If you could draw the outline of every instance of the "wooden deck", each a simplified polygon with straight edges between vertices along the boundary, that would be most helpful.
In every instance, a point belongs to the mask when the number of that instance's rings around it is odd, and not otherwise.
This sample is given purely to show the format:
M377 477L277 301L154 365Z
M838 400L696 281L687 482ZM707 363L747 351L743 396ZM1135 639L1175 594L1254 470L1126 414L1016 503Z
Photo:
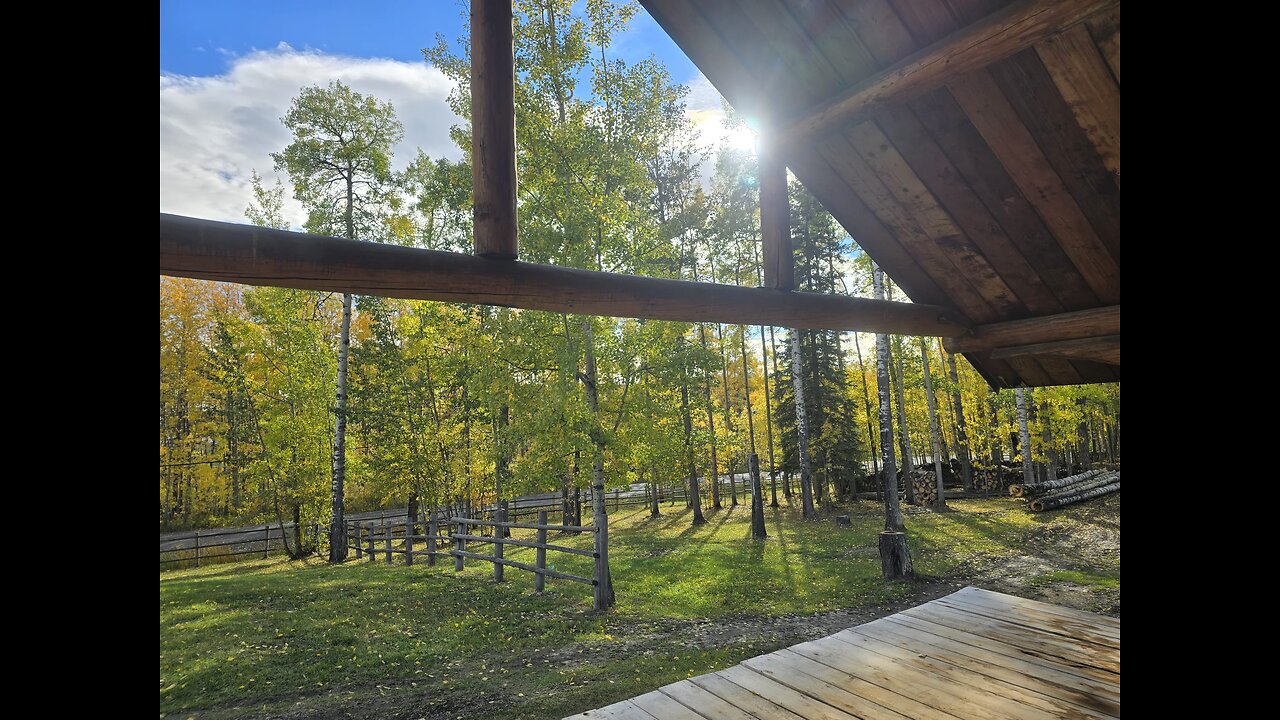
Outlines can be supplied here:
M733 667L664 686L655 691L565 719L704 720L846 720L850 718L923 718L941 720L1004 718L1010 720L1120 717L1120 620L1113 618L969 587L945 597L832 635L747 660Z

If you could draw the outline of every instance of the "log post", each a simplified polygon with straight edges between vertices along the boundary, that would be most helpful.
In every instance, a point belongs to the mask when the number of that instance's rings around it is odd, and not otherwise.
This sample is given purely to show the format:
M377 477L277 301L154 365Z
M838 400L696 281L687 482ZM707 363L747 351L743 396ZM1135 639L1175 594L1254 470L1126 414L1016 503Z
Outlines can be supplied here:
M195 542L195 567L198 568L200 567L200 542L199 531L200 530L196 529L194 538Z
M537 523L540 527L537 530L537 543L535 567L539 570L544 570L546 567L546 552L547 532L546 528L547 520L547 511L539 510L537 516ZM541 573L535 573L535 592L542 593L545 587L545 576Z
M356 560L363 558L363 550L362 546L363 534L362 536L363 529L362 522L358 521L355 524L355 531L354 535L355 539Z
M795 286L794 275L794 256L789 225L789 203L786 166L775 145L769 141L761 141L759 151L759 192L761 208L761 227L764 263L764 287L785 290L793 290Z
M428 566L434 566L436 562L437 542L437 538L438 528L434 510L433 510L427 526L427 562Z
M593 523L595 531L595 544L594 583L593 606L596 611L603 611L613 605L614 600L608 563L608 521L603 483L603 478L597 474L598 484L593 484L592 489L593 513Z
M416 531L417 523L416 513L406 528L405 543L405 553L406 565L413 565L413 555L414 547L413 542Z
M370 562L376 562L376 553L374 527L371 523L367 528L367 553L370 559Z
M471 0L471 90L474 247L476 254L495 259L514 260L518 256L516 203L517 193L514 92L513 18L511 0Z
M494 552L495 560L502 560L504 556L504 546L503 539L506 529L504 526L499 525L495 527L494 538ZM507 522L508 512L505 502L500 502L496 512L496 519L498 523L503 523ZM504 565L500 562L495 561L493 569L494 580L501 583L504 579Z
M454 538L453 545L455 552L455 572L461 572L464 568L464 557L459 553L466 550L466 541L461 536L466 534L467 530L467 525L460 521L457 525L457 537Z
M389 523L384 525L385 545L385 560L388 565L392 564L392 527Z

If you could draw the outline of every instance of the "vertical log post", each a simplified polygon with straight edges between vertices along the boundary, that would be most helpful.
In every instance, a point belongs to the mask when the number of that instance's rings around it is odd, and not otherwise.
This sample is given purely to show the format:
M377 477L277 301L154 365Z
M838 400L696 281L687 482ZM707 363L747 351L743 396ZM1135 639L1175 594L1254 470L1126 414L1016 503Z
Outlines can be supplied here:
M460 536L467 534L467 524L460 522L457 525L457 535L453 540L453 544L455 551L455 572L461 572L464 568L464 559L460 552L465 551L466 545L465 539Z
M263 558L264 560L268 558L270 535L270 528L269 524L264 524L264 537Z
M794 256L789 225L789 201L787 187L787 173L785 163L778 153L778 149L765 139L759 143L759 189L761 208L761 227L764 263L764 287L786 290L794 290Z
M504 579L504 565L496 560L502 560L504 556L504 546L503 539L506 529L503 525L495 526L494 541L494 552L495 560L493 570L494 580L501 583ZM499 503L496 513L496 519L498 523L503 523L507 522L508 513L506 503Z
M200 567L200 542L199 531L198 528L195 532L195 567L198 568Z
M539 570L544 570L546 567L546 552L547 532L546 528L547 520L547 511L539 510L537 516L537 523L540 527L537 530L537 543L535 567ZM535 592L542 593L545 587L545 576L540 572L535 573Z
M376 552L374 526L371 524L366 528L367 532L367 554L369 557L371 563L376 562Z
M513 31L512 0L471 0L471 90L474 247L477 255L495 259L514 260L518 256L517 233Z
M388 565L392 564L392 526L389 524L384 525L385 545L385 561Z
M354 535L355 539L355 543L356 559L358 560L363 557L362 541L363 536L362 533L363 528L361 522L357 521L355 524L355 531Z
M428 566L434 566L436 561L438 525L434 510L429 519L427 529L427 562Z
M406 565L413 565L414 540L417 524L417 519L415 515L406 528L405 543L405 555Z
M605 495L601 477L600 484L593 484L592 490L593 510L593 523L595 531L595 553L593 606L596 611L603 611L612 606L614 599L609 575L608 556L608 519L605 504Z

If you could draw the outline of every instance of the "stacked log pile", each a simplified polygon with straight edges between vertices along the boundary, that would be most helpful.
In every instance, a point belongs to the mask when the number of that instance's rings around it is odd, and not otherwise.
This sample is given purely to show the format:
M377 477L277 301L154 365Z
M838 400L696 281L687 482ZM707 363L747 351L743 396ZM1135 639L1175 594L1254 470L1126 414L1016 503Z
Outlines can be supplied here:
M937 500L936 476L933 470L919 468L911 470L910 481L913 485L916 505L934 505Z
M1015 497L1021 497L1030 501L1030 506L1033 511L1045 511L1089 500L1119 491L1120 485L1120 472L1100 469L1095 469L1067 477L1040 483L1010 485L1010 494Z
M980 493L1002 493L1021 478L1021 473L1011 467L1000 465L992 467L981 467L975 465L973 473L975 490Z

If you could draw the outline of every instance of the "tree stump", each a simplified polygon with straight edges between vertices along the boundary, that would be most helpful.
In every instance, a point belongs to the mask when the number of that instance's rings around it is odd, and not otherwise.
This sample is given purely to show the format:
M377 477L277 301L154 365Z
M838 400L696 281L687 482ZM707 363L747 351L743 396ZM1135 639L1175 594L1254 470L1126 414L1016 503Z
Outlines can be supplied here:
M882 565L882 573L885 578L891 579L912 576L913 572L912 563L908 547L906 534L902 532L882 531L879 536L879 549Z
M851 527L851 521L849 515L841 515L835 517L835 522L838 527Z

